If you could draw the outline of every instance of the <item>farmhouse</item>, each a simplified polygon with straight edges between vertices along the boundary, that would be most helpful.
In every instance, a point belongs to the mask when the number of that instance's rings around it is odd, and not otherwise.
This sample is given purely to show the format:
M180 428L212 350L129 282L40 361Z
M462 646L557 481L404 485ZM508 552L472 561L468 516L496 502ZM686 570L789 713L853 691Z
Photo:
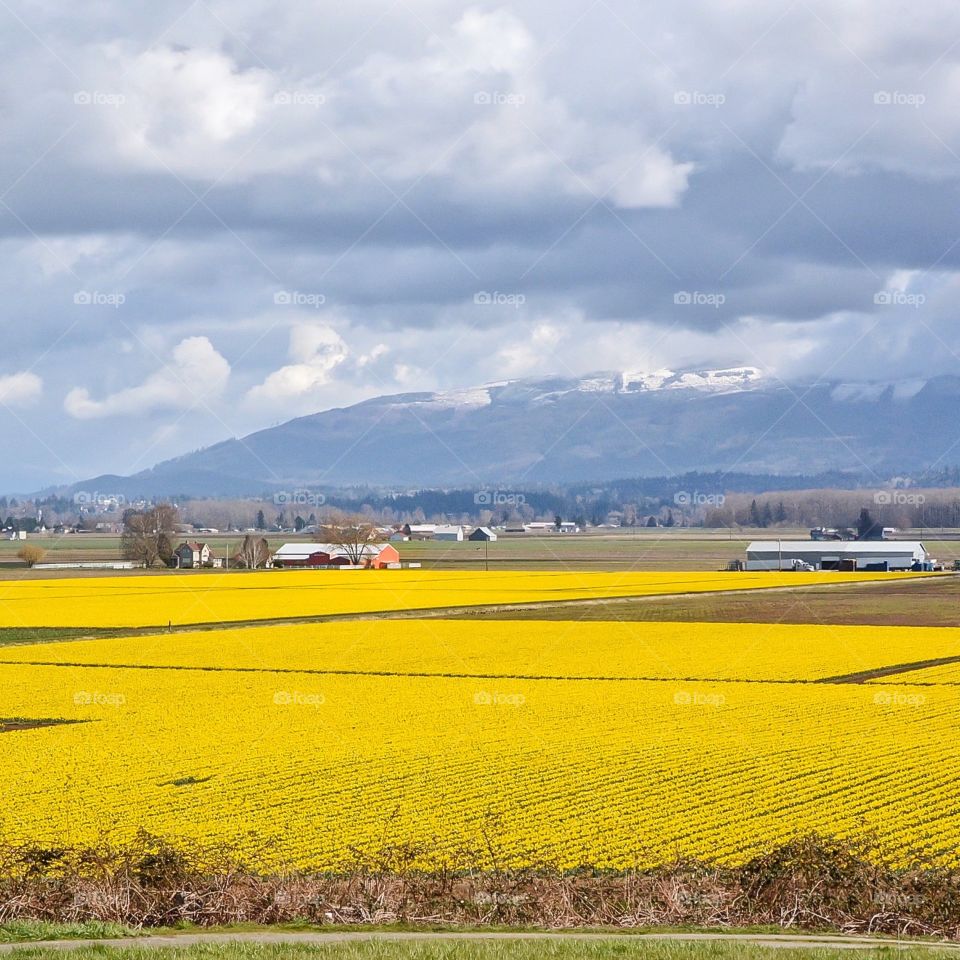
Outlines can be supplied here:
M273 566L285 568L291 567L310 568L353 566L352 552L340 545L317 543L288 543L279 548L273 556ZM359 566L375 569L380 569L395 564L399 564L400 558L397 548L387 543L370 543L362 546L361 562Z
M815 569L874 570L900 570L919 569L930 560L924 545L918 541L786 541L767 540L750 542L746 552L746 570L773 570L795 568L795 562L809 564Z
M174 552L180 568L195 569L210 565L211 552L208 544L195 541L186 541L177 547Z
M437 525L434 530L433 539L443 541L464 541L464 532L462 526L446 525Z
M472 531L468 538L471 541L480 541L495 542L497 539L497 534L487 526L481 526Z

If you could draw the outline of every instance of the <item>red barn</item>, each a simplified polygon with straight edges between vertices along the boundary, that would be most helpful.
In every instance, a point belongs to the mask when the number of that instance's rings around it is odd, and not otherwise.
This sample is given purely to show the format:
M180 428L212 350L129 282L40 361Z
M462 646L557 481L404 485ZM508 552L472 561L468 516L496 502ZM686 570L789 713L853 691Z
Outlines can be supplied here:
M298 543L284 544L273 556L274 566L285 567L311 568L352 565L352 560L345 548L331 544ZM373 569L381 569L391 564L399 563L400 557L396 548L388 543L366 544L363 548L362 566Z

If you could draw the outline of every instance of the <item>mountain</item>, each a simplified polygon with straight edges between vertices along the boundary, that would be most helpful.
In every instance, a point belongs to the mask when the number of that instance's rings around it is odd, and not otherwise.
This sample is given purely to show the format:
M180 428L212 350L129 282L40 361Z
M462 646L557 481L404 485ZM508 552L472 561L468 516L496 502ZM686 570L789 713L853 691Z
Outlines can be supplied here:
M70 488L114 492L128 496L256 494L271 491L351 485L472 486L600 481L625 477L714 470L778 474L810 474L833 470L891 475L960 459L960 376L882 383L782 383L749 366L724 370L656 371L652 373L602 373L580 378L551 377L499 382L461 391L386 396L300 418L170 460L130 477L102 476Z

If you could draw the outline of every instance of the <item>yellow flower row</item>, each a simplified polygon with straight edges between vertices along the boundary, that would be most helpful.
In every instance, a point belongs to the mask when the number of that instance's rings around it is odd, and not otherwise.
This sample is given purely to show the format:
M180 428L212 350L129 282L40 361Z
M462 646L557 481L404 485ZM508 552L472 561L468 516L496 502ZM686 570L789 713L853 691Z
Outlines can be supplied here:
M368 620L266 626L0 647L0 662L35 662L287 670L487 676L735 679L748 680L813 680L960 654L960 632L956 628L717 623L496 621L428 619ZM960 676L960 666L939 668L937 676ZM933 673L925 670L907 677L891 677L892 682Z
M637 572L614 573L488 572L403 570L399 571L269 571L241 574L174 573L146 576L10 581L0 582L0 627L45 626L126 627L231 622L318 615L557 600L602 598L809 585L894 578L918 574L823 573Z
M883 851L900 860L915 852L956 863L960 827L954 779L960 756L960 688L890 686L737 681L723 676L767 676L819 675L818 657L831 674L873 666L870 653L887 663L923 659L947 648L949 632L699 624L477 624L404 621L373 624L365 635L358 624L253 629L6 649L0 668L0 717L60 718L87 722L0 733L0 839L51 844L122 842L141 828L174 840L237 844L260 866L346 867L360 851L372 854L393 844L415 845L423 866L462 861L627 867L692 855L733 864L811 830L852 837L875 834ZM308 673L308 669L449 667L468 662L475 677ZM661 680L517 679L502 672L627 677L638 667ZM705 681L678 679L708 672L721 679ZM153 668L108 665L110 658Z

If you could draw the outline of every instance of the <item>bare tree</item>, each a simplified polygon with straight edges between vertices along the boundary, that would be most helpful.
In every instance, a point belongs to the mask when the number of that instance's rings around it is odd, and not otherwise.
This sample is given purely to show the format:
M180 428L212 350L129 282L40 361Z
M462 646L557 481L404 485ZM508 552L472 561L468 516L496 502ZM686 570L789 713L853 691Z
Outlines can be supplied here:
M367 547L379 540L381 536L376 526L362 517L344 517L334 520L327 520L321 529L324 541L340 549L351 564L360 565L364 562Z
M175 532L179 517L177 509L169 504L159 504L155 507L142 511L128 510L124 515L123 521L124 525L121 543L121 547L124 558L137 562L146 567L154 566L159 562L167 563L173 556L172 536Z
M265 538L246 535L236 555L236 562L244 568L254 570L264 566L269 558L270 552L268 543Z

